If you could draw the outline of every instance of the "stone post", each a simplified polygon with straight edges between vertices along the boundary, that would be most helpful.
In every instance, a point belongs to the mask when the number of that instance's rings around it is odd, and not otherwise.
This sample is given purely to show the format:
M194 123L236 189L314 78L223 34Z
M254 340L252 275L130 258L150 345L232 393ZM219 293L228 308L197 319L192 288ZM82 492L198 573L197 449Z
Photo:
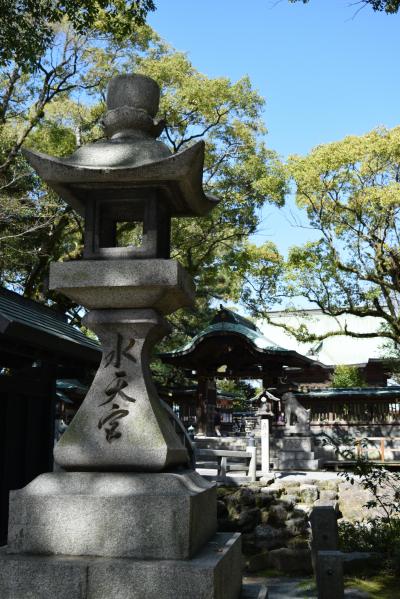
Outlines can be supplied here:
M270 470L270 439L269 422L269 418L261 418L261 467L262 475L268 474Z
M318 593L318 599L343 599L344 595L343 565L342 554L338 551L339 543L337 520L337 514L332 506L315 506L310 515L310 519L312 530L311 553L313 567L316 578Z
M317 555L317 564L316 579L317 583L318 599L344 599L343 561L341 552L337 551L319 551Z

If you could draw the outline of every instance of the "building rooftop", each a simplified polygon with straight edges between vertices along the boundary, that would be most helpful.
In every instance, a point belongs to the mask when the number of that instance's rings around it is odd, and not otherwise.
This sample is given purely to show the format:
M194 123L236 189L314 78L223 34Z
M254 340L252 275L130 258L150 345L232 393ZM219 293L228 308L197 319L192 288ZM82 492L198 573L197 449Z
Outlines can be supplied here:
M77 358L84 353L87 360L94 363L99 361L101 354L100 344L95 340L84 335L80 330L68 323L66 317L55 310L23 297L16 293L5 289L0 289L0 334L9 339L18 340L26 344L48 350L58 350L62 353L75 354Z

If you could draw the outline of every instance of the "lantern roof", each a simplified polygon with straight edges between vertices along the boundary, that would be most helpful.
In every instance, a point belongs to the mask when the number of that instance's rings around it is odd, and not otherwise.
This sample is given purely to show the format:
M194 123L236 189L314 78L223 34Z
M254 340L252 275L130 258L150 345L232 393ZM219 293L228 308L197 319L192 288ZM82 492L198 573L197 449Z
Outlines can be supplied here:
M84 214L87 202L100 196L118 199L127 199L134 193L149 189L157 192L168 206L171 216L203 216L214 208L219 200L203 190L202 181L205 145L202 140L175 154L161 141L156 139L165 127L165 121L154 121L158 109L160 90L156 82L150 78L142 75L118 75L110 81L107 94L107 111L102 120L106 138L79 148L69 157L58 158L24 148L23 152L27 160L45 182L79 213Z

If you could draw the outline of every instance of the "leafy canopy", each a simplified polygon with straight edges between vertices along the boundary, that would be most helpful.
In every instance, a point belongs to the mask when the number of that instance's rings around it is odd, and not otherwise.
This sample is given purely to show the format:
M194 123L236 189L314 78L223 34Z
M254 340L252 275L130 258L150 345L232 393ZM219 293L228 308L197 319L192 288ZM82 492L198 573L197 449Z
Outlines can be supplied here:
M198 285L197 310L172 317L178 325L175 337L169 341L169 347L179 345L209 320L212 299L238 301L243 294L244 282L250 271L261 268L277 276L280 266L278 253L271 243L260 249L249 243L249 236L257 230L262 206L268 201L281 206L286 189L285 174L277 155L266 146L262 118L263 100L252 87L248 78L233 82L226 78L210 78L198 72L183 53L177 52L163 41L147 26L140 27L123 40L111 36L105 39L80 35L67 22L57 29L53 48L40 57L37 69L27 72L14 62L1 69L0 80L0 283L37 300L53 304L79 322L80 312L68 299L48 291L48 270L50 261L80 258L82 251L82 220L40 181L25 162L19 151L23 144L52 155L65 156L82 144L102 138L103 134L99 121L105 107L104 101L107 82L114 74L134 71L149 75L159 82L162 92L159 117L165 117L168 123L163 139L174 152L202 138L206 143L204 187L221 198L219 206L206 218L174 220L172 230L172 257L181 260ZM123 231L127 242L135 232Z
M399 11L400 5L400 0L356 0L353 4L354 6L361 5L361 7L366 6L370 6L374 11L379 12L385 12L388 14L395 14ZM292 3L299 2L305 3L303 4L309 3L310 0L288 0Z
M305 157L292 157L289 161L289 172L296 184L298 205L305 209L311 227L319 233L319 240L291 249L287 265L288 284L291 291L304 296L328 314L336 315L348 313L360 316L375 316L383 319L384 326L378 335L390 338L397 343L400 338L400 319L399 308L400 292L399 265L400 160L400 128L375 130L361 137L347 137L342 141L318 147ZM366 337L374 335L367 333L346 331L358 337Z
M335 368L332 379L332 387L337 388L347 388L362 387L366 386L364 379L361 375L360 371L357 367L349 365L337 365Z
M400 335L400 126L391 130L381 128L359 137L351 136L337 142L317 147L306 156L291 156L287 164L287 175L295 185L297 205L306 213L308 228L314 231L315 240L291 248L286 263L281 263L280 272L285 274L276 278L275 298L283 298L295 305L301 297L331 316L350 314L361 317L378 317L382 325L376 333L347 328L318 335L310 332L305 325L297 329L284 324L281 325L301 341L317 341L333 335L347 334L357 338L379 337L391 339L391 348L398 346ZM268 318L269 297L262 278L255 270L247 303L253 313Z
M93 31L112 34L116 38L123 39L130 35L138 25L143 25L147 12L156 9L152 0L137 0L133 1L117 0L112 1L102 0L0 0L0 65L5 65L11 62L35 66L38 60L54 42L55 34L55 27L67 19L77 33L83 35Z

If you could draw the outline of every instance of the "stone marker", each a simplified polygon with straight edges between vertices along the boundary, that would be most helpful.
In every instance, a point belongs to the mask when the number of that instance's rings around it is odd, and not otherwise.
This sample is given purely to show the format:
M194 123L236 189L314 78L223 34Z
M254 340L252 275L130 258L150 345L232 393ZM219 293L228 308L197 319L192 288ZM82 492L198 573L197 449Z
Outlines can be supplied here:
M330 550L334 551L338 550L339 545L339 541L337 519L337 514L333 506L329 505L322 506L318 506L313 508L310 514L310 521L312 529L312 534L311 549L314 558L318 551L323 551Z
M318 551L317 556L317 570L316 575L318 595L318 599L344 599L343 565L341 552L337 551Z
M313 508L310 515L310 520L312 528L311 554L314 572L316 577L318 593L318 599L343 599L344 595L343 564L342 552L338 551L339 543L337 520L337 514L333 506L327 505L325 506L318 506Z
M179 439L159 399L149 369L150 351L169 329L162 316L194 302L194 286L187 272L169 256L170 217L206 215L219 201L203 192L202 183L204 145L202 141L174 155L157 138L165 124L153 120L158 110L159 88L153 80L141 75L122 75L110 81L107 98L108 110L102 121L107 139L80 148L69 158L58 159L25 149L25 156L48 185L85 218L84 260L52 264L49 285L90 310L84 324L96 332L103 346L102 362L85 399L69 427L55 447L54 456L61 471L40 476L23 489L10 493L9 546L0 553L0 599L205 599L239 599L241 584L241 535L216 533L216 487L190 469L188 452ZM141 230L140 243L120 248L119 224L130 223Z

